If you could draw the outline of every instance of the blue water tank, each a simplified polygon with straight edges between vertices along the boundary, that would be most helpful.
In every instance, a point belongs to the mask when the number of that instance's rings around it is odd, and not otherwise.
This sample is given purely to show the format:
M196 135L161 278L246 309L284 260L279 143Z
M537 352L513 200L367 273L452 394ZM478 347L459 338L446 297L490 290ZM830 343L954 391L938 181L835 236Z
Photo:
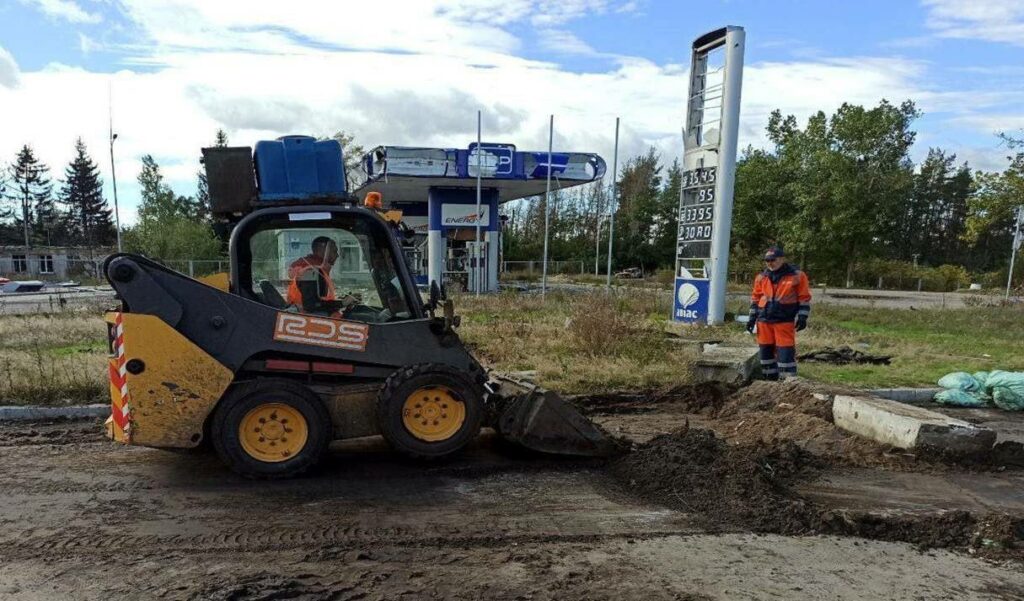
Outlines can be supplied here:
M269 201L320 197L325 196L340 196L345 194L345 176L341 145L337 140L318 141L311 136L291 135L272 141L261 141L256 144L254 156L260 199Z

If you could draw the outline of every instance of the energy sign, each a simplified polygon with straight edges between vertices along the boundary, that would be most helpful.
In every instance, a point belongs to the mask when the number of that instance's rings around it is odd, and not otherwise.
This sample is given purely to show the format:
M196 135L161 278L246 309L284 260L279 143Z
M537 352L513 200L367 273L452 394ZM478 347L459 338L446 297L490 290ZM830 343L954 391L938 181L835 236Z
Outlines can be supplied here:
M684 144L682 187L679 204L675 279L677 296L671 319L682 322L715 324L723 321L730 235L745 33L741 27L728 26L705 34L693 42ZM689 286L688 292L699 284L700 309L681 307L679 295L682 286Z

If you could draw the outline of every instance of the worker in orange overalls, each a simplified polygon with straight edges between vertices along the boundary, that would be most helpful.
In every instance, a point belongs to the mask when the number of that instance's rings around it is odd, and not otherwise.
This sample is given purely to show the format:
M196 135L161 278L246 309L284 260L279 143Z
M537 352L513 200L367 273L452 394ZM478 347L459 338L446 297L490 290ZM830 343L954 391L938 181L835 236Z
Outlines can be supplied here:
M336 242L327 236L318 236L311 243L311 254L296 260L289 266L288 275L290 280L286 300L303 312L313 312L317 310L322 301L336 301L335 287L330 275L330 271L338 257L338 248Z
M795 347L795 333L806 328L810 309L811 295L807 275L785 261L785 253L780 245L773 245L766 252L764 258L766 269L756 276L753 287L747 330L752 333L756 323L762 373L766 380L774 380L796 376L797 370Z

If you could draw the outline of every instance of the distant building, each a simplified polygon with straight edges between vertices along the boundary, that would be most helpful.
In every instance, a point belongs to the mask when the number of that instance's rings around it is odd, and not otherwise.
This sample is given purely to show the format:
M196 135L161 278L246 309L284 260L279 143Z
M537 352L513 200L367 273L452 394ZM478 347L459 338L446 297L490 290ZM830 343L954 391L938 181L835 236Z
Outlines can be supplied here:
M34 279L56 281L79 278L95 278L99 274L104 259L115 250L111 248L48 247L0 246L0 275L13 280Z

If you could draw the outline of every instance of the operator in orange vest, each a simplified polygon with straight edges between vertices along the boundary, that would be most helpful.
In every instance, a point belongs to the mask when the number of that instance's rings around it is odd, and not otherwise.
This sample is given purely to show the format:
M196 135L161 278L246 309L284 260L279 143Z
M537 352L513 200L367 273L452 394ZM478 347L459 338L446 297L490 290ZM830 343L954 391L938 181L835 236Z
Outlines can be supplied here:
M336 301L335 287L330 275L330 271L338 257L338 248L336 242L327 236L318 236L311 243L311 254L296 260L289 266L288 275L290 282L287 292L286 301L304 312L311 313L318 310L323 301Z
M795 346L795 333L806 328L810 309L811 296L808 279L805 273L785 261L785 254L781 246L773 245L766 252L764 259L766 270L756 276L753 287L747 330L752 333L756 325L762 373L766 380L774 380L795 377L797 373Z

